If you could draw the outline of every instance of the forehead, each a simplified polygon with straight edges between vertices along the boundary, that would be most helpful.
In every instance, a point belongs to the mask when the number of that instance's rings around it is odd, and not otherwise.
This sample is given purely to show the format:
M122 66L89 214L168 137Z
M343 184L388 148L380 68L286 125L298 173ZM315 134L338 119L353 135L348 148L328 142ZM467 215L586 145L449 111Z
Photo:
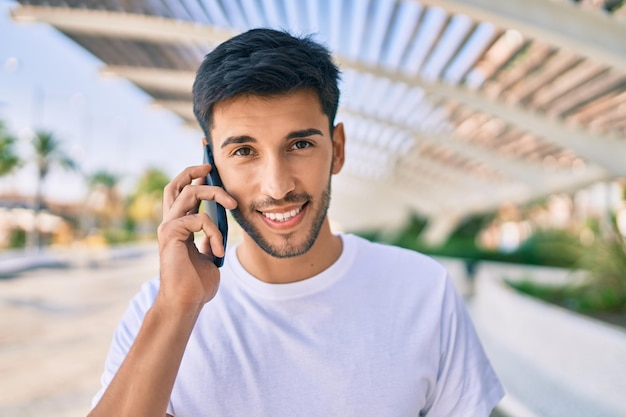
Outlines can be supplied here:
M268 96L244 95L221 101L215 104L213 114L213 122L211 132L214 140L220 141L229 136L246 134L250 135L257 130L281 130L298 129L317 126L321 124L328 124L328 118L323 112L319 98L315 92L304 88L291 93Z

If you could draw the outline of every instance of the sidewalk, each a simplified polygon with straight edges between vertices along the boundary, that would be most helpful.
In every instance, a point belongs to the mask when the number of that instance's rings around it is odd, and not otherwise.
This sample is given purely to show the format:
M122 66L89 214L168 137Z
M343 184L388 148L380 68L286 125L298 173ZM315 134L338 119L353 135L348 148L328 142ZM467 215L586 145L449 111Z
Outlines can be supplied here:
M140 285L158 273L158 257L156 244L123 247L85 254L75 250L59 253L47 252L23 257L32 261L22 263L27 269L14 273L17 279L0 279L0 395L0 416L15 417L76 417L86 415L91 398L98 388L100 375L113 330L132 295L138 290ZM567 381L553 378L540 366L512 351L500 340L504 329L493 328L478 315L470 297L469 308L486 351L505 387L507 394L493 417L617 417L621 414L607 408L587 392L576 392L568 388ZM461 264L449 267L457 279L463 279ZM624 363L616 363L612 373L626 373ZM526 338L534 337L516 326L506 330L524 334ZM39 266L44 260L49 260L54 267ZM0 267L7 265L5 258L0 258ZM570 350L578 348L572 344Z
M15 250L0 252L0 279L12 277L22 272L40 268L57 268L90 265L109 260L129 258L143 255L148 251L154 250L155 242L132 244L109 247L87 247L79 245L70 247Z
M537 267L521 266L483 262L477 275L474 295L469 302L469 310L484 347L497 373L504 385L507 395L499 407L503 414L513 417L623 417L626 409L622 400L626 382L626 364L623 360L626 356L626 333L623 329L615 327L517 293L502 282L502 278L512 279L531 276L538 281L559 281L570 275L568 271Z
M50 251L25 250L19 251L15 250L13 251L0 253L0 278L8 277L24 271L40 267L51 267L64 266L68 263L64 259L57 254Z
M498 408L505 416L517 417L624 417L620 413L605 406L587 393L574 391L565 386L562 381L556 380L547 375L542 369L511 351L479 330L484 347L498 375L505 387L507 395Z
M44 252L43 256L29 254L21 265L30 269L15 272L15 263L11 265L15 279L0 279L0 384L0 416L13 417L79 417L88 414L91 399L98 389L106 355L114 329L133 294L137 292L141 284L158 274L158 258L156 244L145 246L118 248L86 257L74 251L59 253ZM41 266L44 260L49 260L54 267ZM7 272L6 259L0 259ZM57 262L67 262L66 266L59 267Z

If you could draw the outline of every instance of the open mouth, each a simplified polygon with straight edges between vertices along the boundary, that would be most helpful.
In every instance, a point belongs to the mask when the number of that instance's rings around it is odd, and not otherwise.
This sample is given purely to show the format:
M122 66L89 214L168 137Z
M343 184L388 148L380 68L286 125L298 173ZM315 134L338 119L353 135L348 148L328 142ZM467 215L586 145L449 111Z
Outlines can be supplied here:
M287 221L297 216L302 210L304 206L298 207L287 211L281 212L261 212L261 214L271 221L282 223Z

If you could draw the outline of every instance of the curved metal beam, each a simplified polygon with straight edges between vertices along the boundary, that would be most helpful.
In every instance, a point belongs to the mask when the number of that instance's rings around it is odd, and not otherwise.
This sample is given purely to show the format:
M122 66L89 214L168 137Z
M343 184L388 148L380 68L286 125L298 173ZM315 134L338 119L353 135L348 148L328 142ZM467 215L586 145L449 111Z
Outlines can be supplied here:
M491 101L475 92L456 86L439 83L429 83L402 73L344 59L337 58L341 66L406 83L411 86L419 86L432 96L458 101L478 111L494 115L513 125L520 127L552 143L584 156L591 162L604 166L613 176L626 176L626 140L594 134L571 128L555 120L548 120L543 116L518 108ZM49 23L62 30L96 35L122 37L160 42L209 42L218 43L232 36L234 32L219 30L210 26L161 18L95 10L30 6L19 6L11 12L15 20L37 20ZM581 30L581 26L576 26L576 36L603 36L594 42L594 48L602 51L603 45L617 44L615 52L626 61L626 45L623 41L624 26L607 17L600 18L591 13L585 13L570 6L542 0L492 2L487 0L470 0L461 2L457 0L430 0L432 4L446 6L450 10L462 11L474 17L487 19L505 16L515 22L513 10L520 13L517 21L530 20L538 10L550 17L557 11L563 10L565 19L579 19L583 22L599 21L601 27L592 26L591 30ZM124 69L114 68L119 74L140 85L150 84L154 88L170 89L178 88L185 93L189 92L195 75L192 73L156 70L141 72L137 69ZM560 25L561 14L558 19L552 19L544 26ZM564 28L551 30L565 37ZM568 26L576 20L569 20Z
M490 149L484 147L480 147L458 139L451 133L440 133L436 134L417 132L412 127L381 119L359 111L355 111L348 108L342 107L341 112L373 120L379 123L403 130L412 130L417 141L424 141L432 144L445 146L464 156L486 164L494 168L513 180L529 184L531 186L539 186L545 181L545 175L542 174L540 165L525 162L509 157L505 157Z
M626 140L613 136L591 133L566 125L560 121L549 119L535 112L491 100L477 92L464 87L451 85L441 82L427 82L417 77L407 75L399 71L392 71L379 66L374 66L359 62L342 59L338 62L343 68L347 68L404 83L408 85L421 88L435 100L454 100L471 109L497 117L508 123L562 148L569 149L582 156L588 161L606 168L614 176L626 176L626 164L622 161L626 160Z
M572 1L565 2L541 0L418 0L422 4L441 7L451 13L461 13L480 21L486 21L505 29L516 29L524 35L588 58L626 72L626 24L607 13L591 10L583 10Z
M590 133L564 124L556 120L551 120L534 112L492 101L466 88L439 83L427 83L399 72L394 72L378 67L342 60L340 64L345 67L383 77L388 77L395 81L422 88L435 98L455 100L472 109L492 115L533 134L548 142L565 149L570 149L591 163L604 167L612 176L626 176L626 141L617 137ZM103 73L113 73L128 79L140 86L174 92L189 92L195 76L194 71L179 71L129 67L104 67Z
M105 77L120 77L128 80L142 88L166 93L179 94L191 94L193 83L196 75L194 71L185 71L146 67L118 66L105 66L100 71L101 75ZM188 105L191 107L191 100Z
M39 6L22 5L11 10L11 17L18 22L41 22L49 24L62 31L78 34L136 40L159 43L198 43L202 44L211 43L215 44L220 43L237 34L235 31L189 22L154 16L80 8Z

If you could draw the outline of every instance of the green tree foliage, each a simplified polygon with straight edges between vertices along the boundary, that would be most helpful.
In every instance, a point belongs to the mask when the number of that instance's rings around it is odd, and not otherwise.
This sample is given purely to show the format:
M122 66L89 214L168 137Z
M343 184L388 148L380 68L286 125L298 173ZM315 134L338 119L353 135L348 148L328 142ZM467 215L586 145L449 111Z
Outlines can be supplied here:
M37 215L42 208L43 196L43 184L50 170L54 166L59 166L65 169L78 170L78 165L66 152L63 148L61 140L51 132L47 131L37 131L32 140L32 145L35 152L34 159L37 167L38 179L35 197L35 215ZM39 235L37 228L35 228L32 245L36 246L40 246Z
M32 141L32 143L35 153L35 160L38 171L38 176L41 181L45 180L51 167L57 165L63 168L73 170L78 169L78 165L66 152L63 148L61 140L55 136L52 132L44 131L37 131Z
M115 188L118 184L121 179L120 175L104 170L98 170L92 174L87 177L88 186L92 189L102 187L110 190Z
M412 249L417 251L436 256L445 256L479 260L484 259L500 259L510 255L482 249L476 244L476 237L481 229L491 221L496 213L488 213L469 216L461 221L457 228L453 231L444 243L436 246L432 246L426 243L422 238L422 233L428 226L428 219L414 214L409 221L401 233L398 234L397 238L389 242L395 245Z
M122 177L120 175L101 169L86 177L89 188L89 194L86 209L96 215L100 227L108 228L116 222L122 220L124 212L124 207L123 200L118 188L119 183Z
M138 181L134 192L129 199L129 220L135 224L140 225L144 233L152 234L156 231L156 227L161 217L162 207L163 189L170 181L169 177L165 172L158 168L149 168L143 174Z
M170 180L168 175L163 171L161 169L152 167L147 169L138 181L135 192L136 195L152 195L161 199L163 195L163 190Z
M597 236L593 244L581 251L577 265L579 268L589 271L590 280L587 286L582 289L583 295L582 299L584 303L578 307L582 309L613 311L619 312L626 315L626 241L619 230L615 221L611 219L611 229L603 235Z
M8 130L3 122L0 120L0 176L6 175L10 173L22 163L15 149L16 139Z

